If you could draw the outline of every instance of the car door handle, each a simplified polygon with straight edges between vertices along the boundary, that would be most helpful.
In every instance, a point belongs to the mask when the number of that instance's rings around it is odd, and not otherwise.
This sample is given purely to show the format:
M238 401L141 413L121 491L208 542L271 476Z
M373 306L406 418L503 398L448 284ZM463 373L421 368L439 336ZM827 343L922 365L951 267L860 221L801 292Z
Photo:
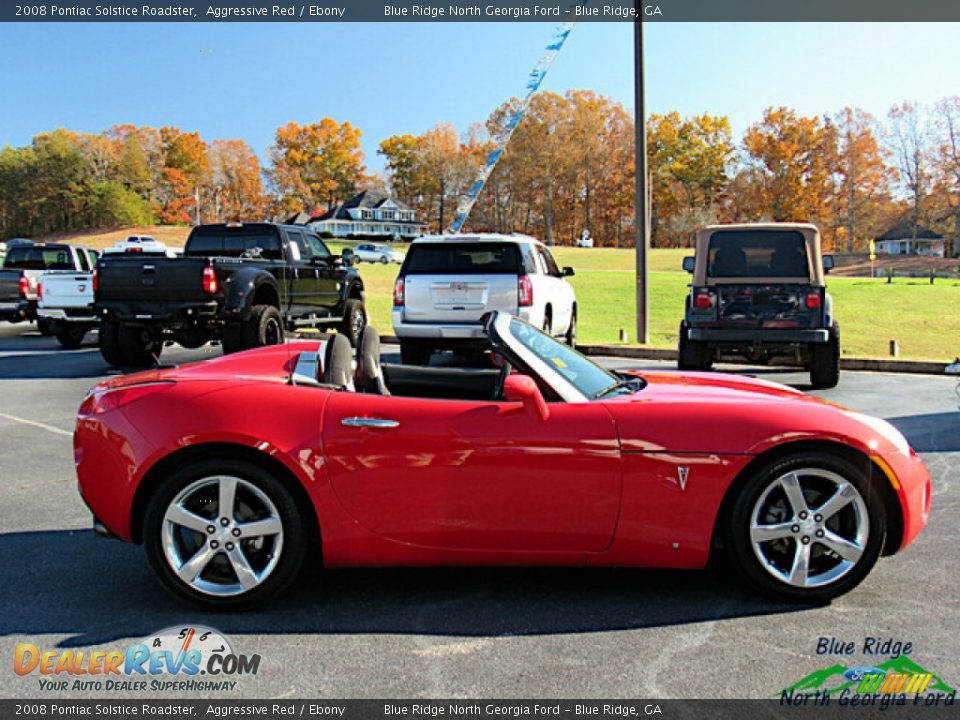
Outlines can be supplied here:
M399 422L395 420L376 418L355 417L341 418L341 424L348 427L364 427L388 429L389 428L395 428L399 426Z

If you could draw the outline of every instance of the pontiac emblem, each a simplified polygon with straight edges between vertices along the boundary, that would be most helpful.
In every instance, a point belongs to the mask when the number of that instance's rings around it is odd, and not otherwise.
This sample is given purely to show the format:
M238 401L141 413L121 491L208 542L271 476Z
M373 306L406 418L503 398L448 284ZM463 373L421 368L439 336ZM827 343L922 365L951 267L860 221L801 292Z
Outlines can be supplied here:
M686 486L689 472L689 467L680 466L677 468L678 478L678 483L682 491L685 491Z

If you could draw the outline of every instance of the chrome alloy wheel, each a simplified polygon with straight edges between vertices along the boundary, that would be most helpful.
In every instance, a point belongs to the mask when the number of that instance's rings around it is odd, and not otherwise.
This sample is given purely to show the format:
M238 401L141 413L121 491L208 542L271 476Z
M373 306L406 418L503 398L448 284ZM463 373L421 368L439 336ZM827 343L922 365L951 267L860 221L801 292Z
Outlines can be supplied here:
M283 525L276 507L267 495L250 482L234 476L210 476L194 481L175 496L165 510L162 526L162 547L166 561L182 582L207 595L226 597L246 593L263 583L276 567L283 547Z
M754 552L765 570L779 581L795 587L814 588L829 584L848 574L857 564L865 551L869 537L869 517L865 501L856 487L839 474L820 468L812 467L790 471L774 479L759 497L751 512L750 541Z

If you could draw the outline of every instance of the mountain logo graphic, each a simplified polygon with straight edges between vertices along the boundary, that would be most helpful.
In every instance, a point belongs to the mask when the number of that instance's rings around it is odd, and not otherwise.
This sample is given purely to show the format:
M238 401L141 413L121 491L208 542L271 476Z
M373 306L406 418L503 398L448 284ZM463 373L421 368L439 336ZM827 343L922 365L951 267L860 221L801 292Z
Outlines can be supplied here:
M778 695L794 693L819 693L829 695L834 695L848 689L856 693L906 693L935 692L952 693L956 690L937 675L928 671L905 656L901 655L874 666L858 666L850 668L838 664L815 671L782 691Z

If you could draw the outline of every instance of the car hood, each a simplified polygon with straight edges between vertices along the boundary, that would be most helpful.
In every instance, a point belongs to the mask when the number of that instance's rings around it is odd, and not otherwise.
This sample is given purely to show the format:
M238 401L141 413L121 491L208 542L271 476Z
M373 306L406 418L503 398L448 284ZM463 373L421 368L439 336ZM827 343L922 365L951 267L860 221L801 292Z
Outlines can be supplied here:
M785 386L754 378L714 373L697 373L624 371L647 380L647 386L635 393L608 398L602 401L617 421L623 450L638 452L672 452L754 454L774 445L793 440L829 440L865 448L875 435L859 414L837 405Z

